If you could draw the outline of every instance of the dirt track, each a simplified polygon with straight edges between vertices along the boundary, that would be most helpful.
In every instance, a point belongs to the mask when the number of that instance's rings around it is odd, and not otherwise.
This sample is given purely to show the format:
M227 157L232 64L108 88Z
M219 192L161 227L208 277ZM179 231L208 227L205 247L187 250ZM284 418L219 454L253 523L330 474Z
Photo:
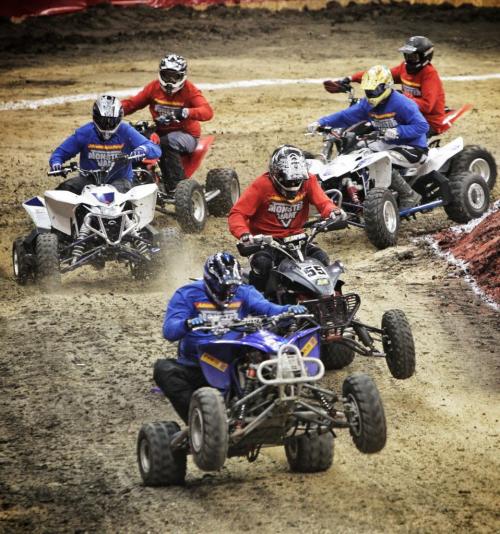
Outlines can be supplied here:
M358 453L345 432L338 436L334 466L324 474L303 476L289 473L282 449L267 449L255 464L233 458L220 473L205 475L190 465L186 487L155 490L142 487L135 459L135 438L142 422L172 418L171 407L151 391L152 364L158 356L176 352L161 339L160 326L166 301L173 289L198 272L206 255L220 248L235 250L223 220L210 219L205 235L187 237L179 269L148 285L131 281L124 267L109 267L103 272L81 271L66 278L61 291L48 295L31 286L19 289L11 279L10 254L11 239L28 231L29 225L20 204L25 199L55 184L44 175L50 151L75 127L89 119L90 102L25 111L0 112L5 141L1 152L0 289L2 295L0 381L0 532L307 532L496 532L499 527L499 315L479 302L468 288L412 238L447 226L449 222L441 211L404 225L400 248L375 253L360 230L323 237L322 245L349 268L345 281L363 297L361 318L377 324L384 310L397 307L406 311L415 333L418 360L416 376L404 382L391 379L383 361L357 359L349 369L326 380L337 387L348 372L363 370L374 376L384 399L389 435L386 449L372 458ZM399 9L390 16L384 8L377 17L359 16L363 12L263 14L217 9L191 16L187 11L116 10L112 16L103 8L90 14L32 22L27 27L2 25L2 44L12 43L1 59L0 101L141 86L155 75L158 59L168 46L189 57L193 81L220 82L234 79L312 77L347 74L380 60L392 64L399 59L395 50L407 34L425 33L438 43L435 64L443 75L498 72L498 22L441 10L415 18ZM217 133L217 143L199 176L216 166L235 166L244 185L261 171L272 148L285 141L316 149L318 142L302 137L305 123L344 104L343 98L327 95L321 87L291 86L207 92L217 115L203 130ZM500 80L445 84L450 105L473 102L477 109L455 126L453 134L490 148L499 162ZM50 26L60 28L55 37L47 37Z

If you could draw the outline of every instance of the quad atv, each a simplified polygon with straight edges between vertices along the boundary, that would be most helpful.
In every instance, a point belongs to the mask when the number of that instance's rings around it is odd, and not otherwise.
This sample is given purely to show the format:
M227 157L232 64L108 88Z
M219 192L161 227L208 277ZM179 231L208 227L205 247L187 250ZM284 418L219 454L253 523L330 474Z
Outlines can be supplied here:
M463 139L458 138L443 146L429 148L427 159L422 163L406 168L398 167L398 170L409 185L423 197L417 206L409 208L400 208L397 194L390 189L393 163L389 151L377 150L376 144L381 134L377 131L367 131L368 125L362 122L345 129L322 128L321 132L324 137L324 146L322 155L316 158L307 156L310 173L316 174L325 192L331 196L330 191L341 190L344 200L343 207L352 216L350 222L365 229L368 238L375 247L382 249L397 244L401 218L408 218L418 213L427 213L441 205L450 219L458 223L465 223L484 214L489 207L489 188L484 178L467 170L457 170L451 164L455 156L463 152ZM337 156L332 158L333 148L337 149Z
M129 157L124 155L101 169L91 171L80 169L74 161L59 171L50 171L48 175L60 175L66 177L69 173L77 172L93 180L94 184L85 186L80 196L65 190L48 190L43 197L37 195L22 204L36 226L31 233L14 241L12 251L13 270L16 281L23 285L30 279L52 286L60 284L62 275L87 264L101 270L108 261L125 262L130 268L132 275L138 279L150 277L162 265L167 256L167 251L177 244L179 238L176 229L157 230L150 224L154 217L157 189L155 184L139 185L122 194L113 186L106 183L107 179L120 163L128 162Z
M203 471L220 470L228 457L244 456L251 462L256 460L262 447L284 446L291 471L306 473L325 471L333 464L334 428L348 428L355 445L363 453L369 454L381 451L386 444L386 423L382 401L374 383L367 375L359 373L349 376L344 380L341 394L317 385L324 373L324 367L319 357L319 327L306 315L296 317L288 312L274 317L253 317L198 328L220 338L200 344L199 363L208 385L195 391L190 402L188 426L181 430L178 424L172 421L143 424L138 436L137 455L140 474L146 486L161 486L183 484L186 476L187 455L191 454L195 464ZM286 333L280 335L274 330L282 321L287 321ZM230 339L219 337L230 330L240 333Z
M349 223L345 221L318 220L307 223L306 227L311 228L310 234L304 233L276 240L270 236L253 236L253 243L239 242L237 246L241 256L248 256L268 247L278 253L273 255L278 258L272 270L264 293L267 298L279 304L303 304L314 316L320 327L321 358L327 370L344 368L353 361L355 353L371 357L384 357L391 373L394 378L403 379L411 377L415 370L415 349L411 328L403 311L396 309L388 310L383 314L380 328L362 323L356 316L361 303L360 295L353 293L343 294L343 282L340 278L345 269L339 260L326 267L316 259L308 257L306 252L317 233L342 229Z
M184 172L186 179L181 181L177 186L174 193L167 194L161 176L158 160L144 160L135 167L134 172L138 183L156 183L159 189L157 210L163 213L170 213L164 209L166 205L173 205L175 210L175 216L182 230L187 233L197 233L202 231L206 223L206 219L208 214L218 217L226 217L240 195L240 186L237 174L233 169L225 168L218 168L210 170L207 175L205 187L199 184L192 176L201 164L215 138L214 136L201 136L194 152L190 154L185 154L181 156ZM141 121L131 124L135 129L153 141L159 143L159 136L154 132L156 123L145 121Z
M496 162L492 154L486 149L479 145L465 145L444 164L438 171L447 177L468 171L473 174L482 176L488 185L490 191L494 188L497 176L497 167ZM443 126L447 128L443 133L447 132L450 127L458 120L470 112L474 107L470 104L465 104L457 109L445 108L446 113L443 122ZM354 90L350 83L338 83L337 93L346 93L348 97L349 106L356 104L360 99L355 97ZM429 143L429 148L439 148L441 144L440 134L433 134ZM323 155L328 160L332 160L332 149L333 145L325 143L324 148Z

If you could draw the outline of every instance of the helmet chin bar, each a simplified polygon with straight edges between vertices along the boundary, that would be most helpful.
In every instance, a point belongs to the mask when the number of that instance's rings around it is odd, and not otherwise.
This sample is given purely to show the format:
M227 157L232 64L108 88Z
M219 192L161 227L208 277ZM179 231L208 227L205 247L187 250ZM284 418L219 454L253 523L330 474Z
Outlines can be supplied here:
M112 130L105 130L101 129L94 121L94 126L97 131L98 135L104 140L109 140L119 128L120 124L119 124Z

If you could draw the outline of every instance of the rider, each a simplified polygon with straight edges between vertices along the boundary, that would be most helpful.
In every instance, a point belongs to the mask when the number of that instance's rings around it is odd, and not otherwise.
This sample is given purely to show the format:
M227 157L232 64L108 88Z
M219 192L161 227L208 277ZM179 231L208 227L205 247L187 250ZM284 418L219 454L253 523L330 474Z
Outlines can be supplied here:
M324 218L345 218L345 213L337 207L322 189L315 176L309 174L304 154L301 149L290 145L282 145L274 150L269 163L268 171L254 180L231 209L228 219L230 232L243 242L251 242L254 235L262 234L282 238L301 233L309 215L309 205L313 204ZM277 259L276 252L268 247L254 254L250 261L251 266L250 281L257 289L264 291L266 282L273 264ZM318 245L309 245L307 256L317 259L325 265L329 265L329 257Z
M372 127L383 135L383 140L370 143L370 149L377 151L387 150L394 166L409 167L423 162L426 158L428 150L426 136L429 126L415 103L393 89L393 79L390 71L386 66L376 65L368 70L363 76L361 86L367 96L354 105L342 111L323 117L308 126L308 130L312 133L322 127L346 128L363 121L369 121ZM415 192L403 178L397 169L393 168L391 187L399 193L400 208L407 208L417 205L421 199L421 195Z
M152 117L156 124L156 131L160 138L162 153L160 164L162 175L167 193L172 193L178 184L185 176L181 158L181 154L190 154L196 149L201 132L200 121L207 121L213 118L213 110L199 89L187 79L187 63L183 56L169 53L160 62L158 79L151 82L142 89L136 96L123 100L124 114L129 115L140 109L149 106Z
M198 358L200 354L199 343L208 342L216 338L215 334L192 330L196 327L217 322L222 325L253 315L261 315L272 316L287 311L294 313L303 313L307 310L303 305L282 306L269 302L252 286L242 284L241 269L238 261L228 252L219 252L207 258L204 268L203 279L187 284L176 291L169 302L163 325L163 336L170 341L180 340L177 360L169 359L157 360L154 367L154 380L170 401L181 418L187 423L190 399L195 390L208 385L200 368ZM223 335L227 339L234 339L242 334L230 331Z
M445 95L442 82L437 70L431 63L433 57L434 45L426 36L411 36L399 50L404 56L404 62L390 69L395 83L401 83L403 94L415 102L430 125L429 136L443 133L449 128L449 124L444 123L445 113ZM345 85L351 82L361 82L365 71L360 71L348 77L323 82L326 91L333 93L342 92Z
M80 169L85 170L97 170L103 167L108 167L112 161L122 154L133 156L135 160L139 161L145 158L156 158L160 156L160 151L159 147L147 139L127 123L122 122L123 112L122 106L118 98L108 95L99 96L93 106L93 121L79 128L60 145L51 155L49 164L52 171L60 171L63 163L79 154L80 158ZM133 176L132 165L128 161L126 165L118 165L111 171L108 182L117 188L120 192L125 192L130 189ZM81 175L69 179L60 184L57 189L69 191L80 195L85 185L90 183L87 177Z

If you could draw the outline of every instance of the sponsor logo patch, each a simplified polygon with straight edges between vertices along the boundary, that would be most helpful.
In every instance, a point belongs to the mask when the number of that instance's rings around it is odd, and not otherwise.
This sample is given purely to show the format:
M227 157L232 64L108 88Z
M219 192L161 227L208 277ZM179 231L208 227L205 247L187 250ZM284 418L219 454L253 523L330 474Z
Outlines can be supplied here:
M222 372L223 372L228 368L228 364L214 357L207 353L203 353L200 359L202 361Z

